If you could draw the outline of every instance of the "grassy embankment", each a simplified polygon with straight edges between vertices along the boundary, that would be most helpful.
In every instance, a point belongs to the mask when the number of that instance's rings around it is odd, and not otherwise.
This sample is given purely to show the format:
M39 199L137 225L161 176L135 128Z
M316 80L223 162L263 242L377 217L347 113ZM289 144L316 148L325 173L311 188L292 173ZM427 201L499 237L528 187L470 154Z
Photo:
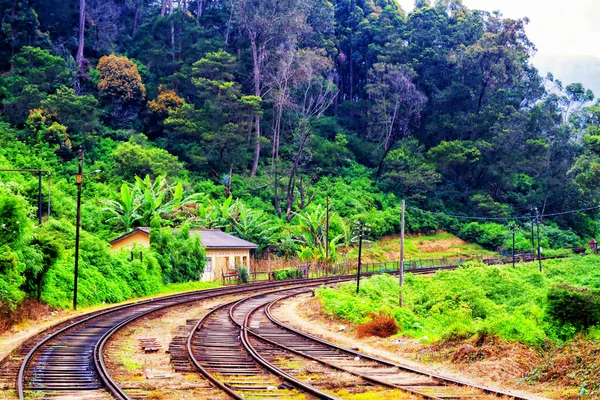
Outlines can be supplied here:
M537 264L520 264L515 268L508 266L487 266L476 264L453 271L442 271L431 277L407 275L405 279L404 296L405 308L398 307L399 284L397 278L389 276L377 276L362 282L360 295L355 294L355 284L349 283L334 289L320 289L318 293L325 313L359 324L366 321L368 313L383 311L390 313L397 321L401 335L417 338L427 337L429 342L466 338L479 334L491 335L537 347L541 346L547 341L558 342L572 337L578 330L576 326L557 322L548 314L548 293L559 284L567 284L593 291L600 288L600 255L544 261L544 271L540 273ZM600 327L591 327L586 331L590 338L600 338Z

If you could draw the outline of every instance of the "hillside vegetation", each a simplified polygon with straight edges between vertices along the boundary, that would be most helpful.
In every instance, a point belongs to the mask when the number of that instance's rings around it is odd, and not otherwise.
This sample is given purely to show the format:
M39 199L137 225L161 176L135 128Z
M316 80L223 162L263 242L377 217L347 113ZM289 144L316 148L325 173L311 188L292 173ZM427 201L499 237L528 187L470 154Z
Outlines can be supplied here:
M83 157L83 181L80 304L119 301L158 292L165 283L196 280L203 269L204 249L187 232L192 227L218 228L258 244L257 257L297 258L314 266L323 265L328 247L330 264L342 263L354 256L341 250L355 245L353 223L361 219L370 226L370 241L400 232L400 199L407 199L407 232L429 236L443 230L491 251L511 243L507 223L517 220L516 245L519 252L532 249L531 217L536 206L542 215L541 244L546 253L553 249L584 244L598 232L600 141L600 106L590 106L595 96L579 84L564 84L540 75L529 61L536 50L525 34L526 19L517 20L465 7L460 0L417 1L416 9L406 14L394 0L311 0L211 1L89 0L76 3L53 0L0 1L3 22L0 43L0 169L43 169L43 225L36 226L38 179L36 172L0 172L0 312L2 320L12 319L26 297L67 308L72 301L77 159ZM138 226L153 226L152 248L112 253L106 242ZM327 197L331 202L330 233L325 235ZM371 251L374 260L382 260L390 250Z
M441 271L430 277L406 274L403 292L404 307L398 307L399 287L398 278L387 275L375 276L361 282L360 292L357 296L355 283L344 284L337 288L322 288L317 291L325 313L359 324L369 321L372 314L390 313L398 323L399 334L429 342L465 340L474 337L496 337L540 348L548 342L563 342L582 332L595 339L600 338L600 256L588 256L563 260L549 260L544 262L544 272L539 271L537 264L520 264L515 268L504 266L488 266L481 264L471 264L453 271Z

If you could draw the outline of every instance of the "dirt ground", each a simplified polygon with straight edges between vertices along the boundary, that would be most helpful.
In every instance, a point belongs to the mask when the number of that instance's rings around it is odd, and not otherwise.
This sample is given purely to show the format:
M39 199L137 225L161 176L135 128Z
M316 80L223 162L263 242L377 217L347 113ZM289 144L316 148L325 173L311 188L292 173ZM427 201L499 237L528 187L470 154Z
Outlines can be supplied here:
M174 308L145 317L128 326L114 337L109 343L105 352L105 359L113 377L128 393L133 398L158 399L170 400L203 399L220 400L229 398L212 387L207 380L197 373L176 372L171 363L171 358L169 352L169 346L173 338L178 332L179 327L186 325L187 320L200 318L217 305L232 301L238 298L233 296L198 302ZM139 339L156 339L160 346L159 351L146 353L140 345Z
M533 352L518 346L495 351L495 357L491 353L491 345L478 347L478 351L486 351L490 353L482 362L462 362L456 359L453 364L451 354L462 354L471 361L471 357L475 357L468 347L459 352L460 347L470 345L463 343L443 348L423 345L412 339L391 340L373 337L358 338L345 321L331 319L320 313L320 305L317 299L308 294L289 299L273 310L278 319L299 329L346 347L387 359L411 367L430 372L524 396L533 400L564 399L562 395L556 393L556 388L544 386L533 386L518 382L538 360Z

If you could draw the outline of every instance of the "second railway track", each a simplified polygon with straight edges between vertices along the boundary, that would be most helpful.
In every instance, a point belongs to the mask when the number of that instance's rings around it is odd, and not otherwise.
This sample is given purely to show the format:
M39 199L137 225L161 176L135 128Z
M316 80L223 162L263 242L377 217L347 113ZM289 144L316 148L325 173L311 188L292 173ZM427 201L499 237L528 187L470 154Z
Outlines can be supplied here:
M15 385L20 399L62 397L88 399L112 398L127 399L131 397L112 378L105 365L102 353L104 346L113 334L143 316L172 307L220 296L249 294L285 287L299 287L296 291L250 297L249 300L223 306L203 319L204 327L209 327L213 335L201 334L197 328L190 337L190 348L196 346L195 357L202 359L203 344L220 346L219 357L200 360L201 372L233 398L333 399L337 397L299 379L275 365L272 354L288 354L318 362L328 368L357 377L364 385L385 386L394 390L401 389L424 398L461 398L478 396L462 383L431 376L427 380L421 376L410 384L397 381L407 378L407 370L401 378L397 370L399 366L345 349L336 348L331 344L310 336L306 336L280 324L270 314L271 303L281 298L305 291L307 287L353 279L353 275L297 281L272 282L207 290L164 297L112 308L79 317L42 332L36 344L33 338L17 352L0 363L3 378L8 381L17 372L11 372L22 358ZM463 395L459 397L447 392L448 384L457 384L463 387ZM420 273L432 272L436 269L414 271ZM436 392L431 391L437 384L440 389ZM482 388L495 395L503 394ZM358 357L362 365L355 365ZM238 362L241 367L230 367ZM511 396L520 400L526 397Z
M278 300L306 292L306 288L271 292L255 296L219 307L199 321L188 339L188 351L197 368L209 379L236 399L283 397L281 398L304 398L312 396L324 399L338 399L337 395L325 387L310 383L300 378L297 370L282 367L281 358L299 358L309 362L318 362L330 370L335 370L359 378L366 391L380 391L382 386L390 390L400 390L420 398L431 399L445 399L502 398L523 400L527 398L424 372L341 347L283 325L271 315L270 309ZM293 385L299 392L289 391Z

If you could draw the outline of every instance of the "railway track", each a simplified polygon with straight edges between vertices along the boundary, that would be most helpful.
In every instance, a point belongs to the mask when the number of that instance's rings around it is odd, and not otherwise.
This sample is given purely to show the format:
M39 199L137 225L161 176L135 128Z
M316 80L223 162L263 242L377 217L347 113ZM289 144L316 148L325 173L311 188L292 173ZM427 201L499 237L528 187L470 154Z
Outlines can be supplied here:
M76 398L105 398L112 397L125 399L129 397L111 377L107 370L101 355L105 344L115 332L137 319L156 311L217 296L231 295L269 289L274 287L319 284L338 281L339 278L322 278L299 282L271 282L242 286L213 289L190 293L169 296L116 307L79 317L47 331L37 338L38 342L30 341L2 363L2 372L9 380L12 375L16 377L16 388L20 399L36 397L72 396ZM20 363L13 361L22 358ZM14 369L18 366L18 374Z
M276 288L301 286L300 291L305 291L307 287L353 279L354 275L297 281L273 282L206 290L164 297L111 308L77 317L50 328L28 341L19 349L0 363L0 382L17 382L12 387L16 389L20 399L60 397L95 399L106 398L129 399L128 395L111 377L104 363L102 353L107 342L118 331L137 319L152 313L172 307L215 297L264 291ZM270 329L280 329L290 334L291 328L278 325L269 318L270 303L283 296L273 294L273 298L252 297L249 301L220 307L197 324L188 342L188 347L196 347L195 356L205 376L211 376L214 384L235 398L271 398L276 397L290 399L337 398L314 386L308 385L274 365L266 349L270 348L271 354L292 353L305 358L311 355L307 351L303 354L286 349L264 330L250 328L255 325L265 327L269 319ZM221 359L215 358L202 365L202 344L217 337L228 346L222 346ZM338 364L328 365L320 360L322 365L359 377L363 382L397 388L374 378ZM217 367L226 365L228 355L232 361L238 357L247 368L245 378ZM438 269L421 269L414 273L431 273ZM207 336L205 327L220 334ZM304 338L314 343L316 338ZM368 356L354 355L364 359Z
M297 368L286 368L286 360L297 366L298 358L304 362L317 362L327 369L336 371L359 378L359 385L372 387L366 390L378 391L383 387L389 390L400 390L427 399L508 398L522 400L526 398L424 372L344 348L286 326L272 316L271 307L282 299L307 292L306 287L292 290L281 290L255 296L219 307L199 321L188 339L188 353L200 372L235 399L262 398L281 396L285 398L303 398L307 395L325 399L334 399L338 398L324 387L319 387L302 380ZM295 387L300 393L289 390L291 386Z

